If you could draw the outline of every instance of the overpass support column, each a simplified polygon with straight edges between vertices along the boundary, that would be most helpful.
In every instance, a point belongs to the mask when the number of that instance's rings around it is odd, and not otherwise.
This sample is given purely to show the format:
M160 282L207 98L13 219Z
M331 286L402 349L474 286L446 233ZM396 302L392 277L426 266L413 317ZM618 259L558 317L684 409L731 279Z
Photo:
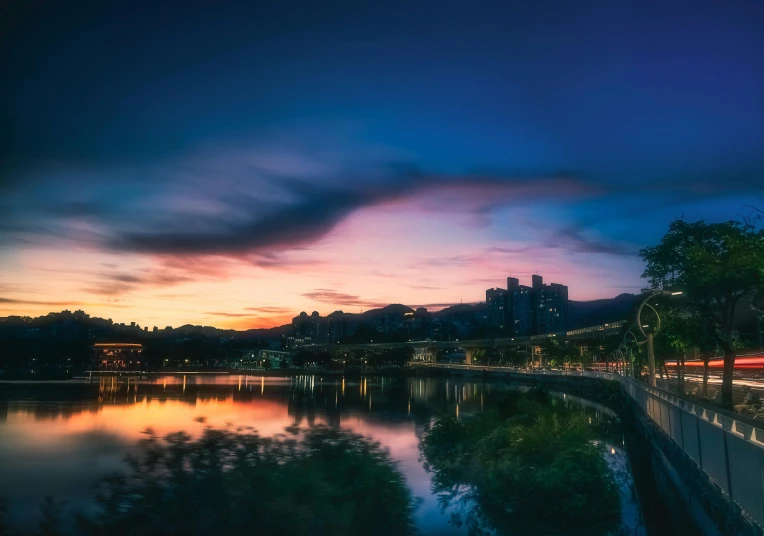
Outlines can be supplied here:
M472 364L473 350L469 349L466 349L465 352L466 355L465 360L465 364L470 365Z

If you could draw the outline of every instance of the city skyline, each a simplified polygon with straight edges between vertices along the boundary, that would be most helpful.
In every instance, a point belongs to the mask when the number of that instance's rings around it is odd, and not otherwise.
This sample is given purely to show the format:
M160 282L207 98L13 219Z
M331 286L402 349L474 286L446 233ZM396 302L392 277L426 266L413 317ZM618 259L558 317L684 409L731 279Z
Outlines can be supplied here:
M131 7L35 5L10 9L0 44L0 120L7 135L0 145L0 316L44 314L54 309L83 309L95 316L159 325L199 324L242 329L284 325L299 311L354 312L393 303L422 305L434 310L449 304L482 301L486 288L502 285L510 274L527 284L536 272L570 287L570 300L609 298L645 287L638 250L659 240L673 219L720 221L739 218L746 205L759 204L764 180L764 37L760 31L764 3L744 0L734 11L716 2L643 4L602 0L573 5L491 3L470 9L456 1L386 10L364 1L340 8L304 2L299 10L266 3L205 10L173 6Z
M462 305L476 308L475 312L479 311L481 306L485 308L481 310L485 316L485 325L494 328L503 329L491 316L492 306L488 299L473 301L462 301L455 303L418 304L409 304L398 302L393 302L359 310L343 309L319 310L318 309L295 311L291 318L286 319L282 324L276 324L252 328L232 328L210 324L204 326L219 329L234 329L241 331L252 329L286 328L293 324L297 317L318 315L321 319L326 319L335 313L341 313L352 316L359 316L376 311L381 311L389 307L394 307L402 306L417 312L423 308L427 314L444 312L448 309ZM70 315L75 318L95 317L113 322L113 325L151 332L164 331L190 325L198 327L203 325L186 322L178 322L165 325L158 325L147 323L135 318L128 319L120 318L102 317L83 309L64 309L59 311L49 311L40 315L12 315L7 318L40 318L50 315ZM636 293L625 293L621 295L589 301L603 301L614 300L625 295L632 295L636 297ZM484 291L487 297L489 292L499 290L506 294L507 289L491 288ZM505 279L510 286L510 280L517 279L510 277ZM567 290L567 286L552 283L552 285L561 286ZM560 330L564 330L565 326L559 326ZM531 288L524 285L520 285L524 288ZM275 318L282 318L279 314Z

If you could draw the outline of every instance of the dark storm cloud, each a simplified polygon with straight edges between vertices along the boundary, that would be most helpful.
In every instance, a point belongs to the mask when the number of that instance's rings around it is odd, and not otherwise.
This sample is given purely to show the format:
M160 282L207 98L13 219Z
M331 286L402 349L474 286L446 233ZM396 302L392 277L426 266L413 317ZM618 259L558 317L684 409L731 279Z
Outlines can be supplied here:
M236 200L236 212L250 214L236 221L222 221L217 217L206 220L198 215L190 216L188 223L181 217L170 224L175 230L165 231L154 229L117 234L107 245L111 249L144 253L179 255L200 254L241 254L252 252L287 249L311 243L323 237L345 218L357 210L395 200L409 198L422 193L453 189L460 190L467 199L464 204L472 211L481 212L488 206L534 201L540 198L553 199L560 196L584 197L602 189L600 185L574 178L539 177L526 179L497 176L479 176L457 177L429 176L416 171L389 174L384 180L366 181L349 178L345 188L327 188L300 181L290 181L287 185L290 196L299 200L292 204L277 204L264 210L262 201L256 198ZM270 260L266 257L255 263L267 266ZM186 231L190 227L202 227L202 232Z
M287 248L309 243L323 236L348 214L365 203L362 196L349 192L326 192L313 195L307 200L291 206L278 207L262 218L257 218L258 206L252 206L253 218L249 221L227 223L209 222L212 230L193 233L180 230L166 232L149 230L119 235L107 244L112 249L145 253L174 254L226 254L243 253L274 248ZM182 219L175 226L182 229Z

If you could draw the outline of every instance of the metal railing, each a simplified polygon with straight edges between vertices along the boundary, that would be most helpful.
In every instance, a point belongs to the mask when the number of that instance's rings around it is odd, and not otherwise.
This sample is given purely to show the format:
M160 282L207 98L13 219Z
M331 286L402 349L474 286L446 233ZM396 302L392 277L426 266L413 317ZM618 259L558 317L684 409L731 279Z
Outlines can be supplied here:
M524 370L507 367L464 365L430 364L438 368L469 369L544 376L586 377L620 382L625 392L647 416L669 436L673 442L761 527L764 527L764 429L743 422L728 412L699 405L663 390L615 373L590 371L564 371Z

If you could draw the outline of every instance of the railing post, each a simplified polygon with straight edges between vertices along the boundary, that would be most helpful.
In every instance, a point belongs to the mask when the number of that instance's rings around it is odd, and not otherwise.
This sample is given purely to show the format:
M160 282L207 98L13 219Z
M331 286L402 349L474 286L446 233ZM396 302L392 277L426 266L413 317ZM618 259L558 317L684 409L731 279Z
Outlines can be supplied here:
M730 498L734 500L732 486L729 458L727 440L728 431L722 428L723 435L723 439L725 462L725 468L726 472L728 493Z
M700 418L696 415L695 414L696 426L697 437L698 445L698 452L699 464L702 470L703 467L702 456L701 440L700 433L699 427L700 429L699 422Z

